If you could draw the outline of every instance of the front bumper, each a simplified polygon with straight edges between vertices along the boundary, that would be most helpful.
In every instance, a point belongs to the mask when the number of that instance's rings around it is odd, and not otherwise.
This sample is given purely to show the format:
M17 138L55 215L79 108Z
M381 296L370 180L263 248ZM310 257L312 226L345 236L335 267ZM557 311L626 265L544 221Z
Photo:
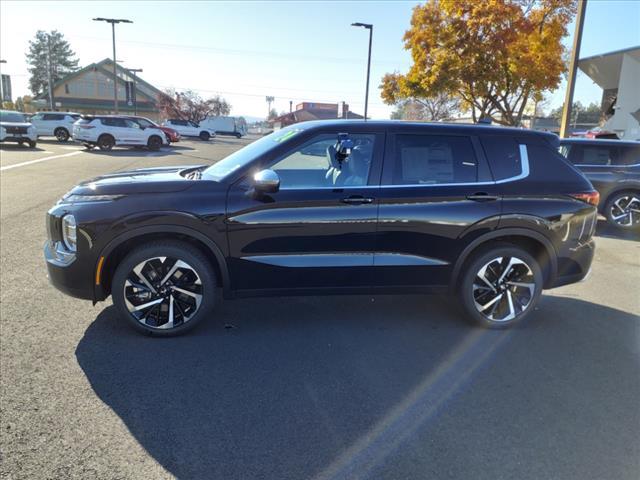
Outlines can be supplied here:
M58 243L47 239L44 246L44 256L46 261L50 283L57 289L66 294L77 298L93 300L94 296L92 272L93 268L88 266L86 262L79 262L75 254L66 252Z
M0 142L13 142L17 143L22 142L36 142L37 140L37 136L35 135L30 136L24 135L7 135L7 136L1 139Z

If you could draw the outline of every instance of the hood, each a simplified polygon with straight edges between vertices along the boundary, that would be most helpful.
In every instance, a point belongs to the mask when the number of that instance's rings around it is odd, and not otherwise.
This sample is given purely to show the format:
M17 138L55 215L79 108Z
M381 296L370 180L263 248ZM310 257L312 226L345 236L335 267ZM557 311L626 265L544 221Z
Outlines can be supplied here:
M188 179L185 174L203 167L199 166L181 166L163 167L140 169L118 172L97 177L81 183L68 193L80 195L132 194L141 193L164 193L181 191L190 187L196 180Z
M32 126L32 124L27 122L10 122L2 121L0 124L3 127L23 127L28 128Z

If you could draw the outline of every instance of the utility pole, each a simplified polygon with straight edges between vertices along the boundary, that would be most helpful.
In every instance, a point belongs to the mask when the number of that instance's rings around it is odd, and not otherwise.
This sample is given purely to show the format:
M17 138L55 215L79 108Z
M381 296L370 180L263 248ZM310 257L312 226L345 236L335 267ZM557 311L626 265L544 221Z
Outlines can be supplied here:
M49 103L50 111L54 111L53 87L52 76L51 48L51 38L50 34L47 34L47 66L49 98Z
M3 82L4 76L2 75L0 75L0 105L1 107L4 101L4 87ZM0 64L5 64L7 63L6 60L2 59L0 59Z
M144 69L136 69L128 68L127 70L133 73L133 90L131 93L132 97L133 95L134 111L134 115L138 116L137 115L137 93L136 74L144 71L142 70Z
M573 42L573 46L568 75L566 95L561 120L560 137L565 139L568 135L568 130L571 119L571 113L573 101L579 56L585 16L586 12L587 0L578 0L578 9L576 19L576 24Z
M112 28L112 38L113 56L114 96L114 109L116 114L118 114L118 100L117 87L118 89L117 80L116 55L115 32L115 24L120 23L133 23L132 21L125 19L119 19L105 18L100 17L92 19L95 21L103 21L111 24Z
M351 23L351 26L362 27L369 30L369 44L368 53L367 72L366 83L365 104L364 119L367 120L368 116L368 101L369 91L370 69L371 59L372 41L373 25L359 22Z
M269 116L271 112L271 105L273 101L274 103L275 97L271 96L266 96L266 101L268 104L268 110L267 121L269 118Z

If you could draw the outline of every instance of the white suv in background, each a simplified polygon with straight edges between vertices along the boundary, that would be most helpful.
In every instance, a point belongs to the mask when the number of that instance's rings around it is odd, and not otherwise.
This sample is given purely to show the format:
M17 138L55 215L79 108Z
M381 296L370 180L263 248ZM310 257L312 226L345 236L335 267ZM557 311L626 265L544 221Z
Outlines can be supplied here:
M182 137L197 137L204 141L206 141L216 136L215 130L210 128L201 126L197 123L186 120L176 119L168 119L161 125L176 130Z
M14 142L21 145L27 142L30 148L35 148L37 143L37 135L35 127L31 123L26 120L25 115L21 112L14 111L0 110L0 142Z
M36 128L38 137L45 136L55 136L59 142L67 142L71 136L73 129L73 124L80 118L80 114L65 112L39 112L31 117L31 122Z
M109 151L115 146L147 147L151 150L159 150L161 146L168 144L166 137L161 130L154 128L143 128L136 122L124 116L84 116L73 125L73 140L82 143L90 149L96 146L105 151Z

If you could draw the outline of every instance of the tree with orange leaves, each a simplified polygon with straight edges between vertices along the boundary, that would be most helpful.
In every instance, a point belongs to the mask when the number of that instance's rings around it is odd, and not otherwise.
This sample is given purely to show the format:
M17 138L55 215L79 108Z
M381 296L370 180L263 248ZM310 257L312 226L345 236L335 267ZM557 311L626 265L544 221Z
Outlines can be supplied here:
M428 0L425 4L414 7L410 28L404 35L405 48L411 51L413 64L407 74L391 73L385 75L380 86L383 100L390 105L403 100L422 100L445 94L459 99L463 109L471 111L474 121L484 117L491 117L495 122L505 125L520 125L527 102L542 99L543 92L557 88L566 69L564 59L565 49L561 41L567 34L567 27L575 13L577 0Z

